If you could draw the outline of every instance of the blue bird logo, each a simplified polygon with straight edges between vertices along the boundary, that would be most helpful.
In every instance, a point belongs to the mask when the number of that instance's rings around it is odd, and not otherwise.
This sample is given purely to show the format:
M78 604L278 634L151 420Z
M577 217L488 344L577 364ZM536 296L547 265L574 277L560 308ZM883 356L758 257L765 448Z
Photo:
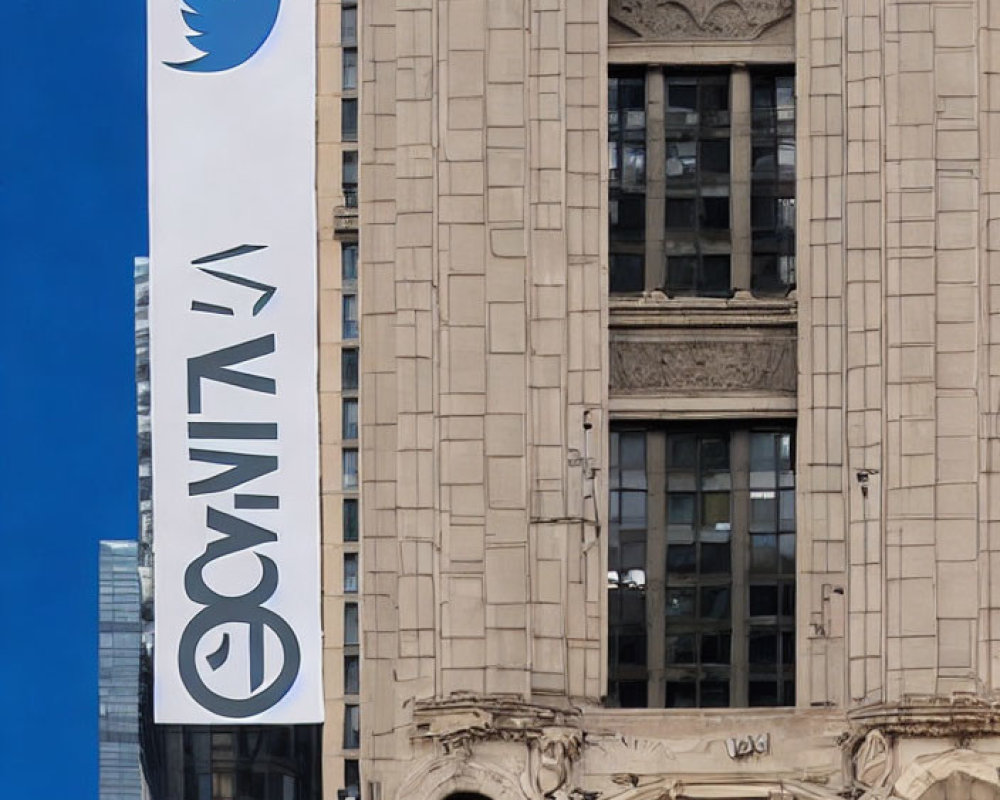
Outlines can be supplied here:
M186 37L193 46L205 54L189 61L172 63L164 62L167 66L183 71L209 73L229 70L245 62L255 54L270 35L278 15L280 0L183 0L190 10L181 10L186 25L194 32Z

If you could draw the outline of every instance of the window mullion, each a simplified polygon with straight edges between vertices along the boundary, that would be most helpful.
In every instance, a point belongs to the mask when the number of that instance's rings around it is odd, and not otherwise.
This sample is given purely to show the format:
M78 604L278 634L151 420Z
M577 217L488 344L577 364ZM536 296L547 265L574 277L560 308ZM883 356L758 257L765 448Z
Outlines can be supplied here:
M730 174L731 186L731 284L733 289L749 291L751 284L752 244L751 221L751 168L752 164L751 91L750 73L745 66L735 66L731 74L731 170Z
M662 289L666 284L664 247L665 241L666 208L665 195L666 160L664 77L662 67L650 67L647 72L646 87L646 229L645 252L645 290Z
M665 591L666 561L666 437L664 431L649 431L646 442L647 474L646 606L648 687L647 705L651 708L664 708L666 701L665 678L665 647L666 625Z
M732 626L730 704L734 707L746 707L748 703L748 588L749 472L750 452L748 431L733 431L730 452L733 487L731 540L732 554Z

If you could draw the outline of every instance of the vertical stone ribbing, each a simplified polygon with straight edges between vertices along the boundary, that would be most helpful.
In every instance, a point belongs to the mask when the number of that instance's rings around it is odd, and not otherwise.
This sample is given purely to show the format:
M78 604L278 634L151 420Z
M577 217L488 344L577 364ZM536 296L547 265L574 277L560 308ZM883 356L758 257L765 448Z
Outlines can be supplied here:
M374 780L391 772L390 759L408 751L406 728L414 701L456 693L513 693L528 698L600 697L603 665L601 652L602 552L595 523L607 500L586 478L585 450L596 468L604 459L606 388L606 242L604 6L596 0L370 0L363 5L363 74L361 135L362 493L365 516L365 764ZM586 445L582 419L589 408L593 430Z
M796 5L796 54L797 105L798 239L799 351L798 497L802 499L798 513L799 595L798 642L799 662L808 666L799 672L798 704L840 704L847 697L845 604L847 547L845 491L849 490L844 439L845 395L843 378L845 333L844 206L844 117L843 18L846 10L840 0L829 1Z

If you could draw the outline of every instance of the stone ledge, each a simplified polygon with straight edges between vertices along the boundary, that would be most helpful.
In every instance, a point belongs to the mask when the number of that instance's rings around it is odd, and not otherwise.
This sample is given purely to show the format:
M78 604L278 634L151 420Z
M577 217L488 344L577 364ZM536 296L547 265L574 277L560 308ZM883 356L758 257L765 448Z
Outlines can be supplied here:
M1000 699L957 693L951 696L910 695L895 703L877 703L849 711L847 716L853 730L845 740L858 740L872 730L908 737L951 737L962 738L1000 734Z
M710 327L782 326L793 327L797 321L797 300L794 294L784 298L756 298L746 292L740 292L731 299L718 298L668 297L657 290L636 296L612 296L609 301L610 320L609 325L612 331L616 328L667 328L697 326Z

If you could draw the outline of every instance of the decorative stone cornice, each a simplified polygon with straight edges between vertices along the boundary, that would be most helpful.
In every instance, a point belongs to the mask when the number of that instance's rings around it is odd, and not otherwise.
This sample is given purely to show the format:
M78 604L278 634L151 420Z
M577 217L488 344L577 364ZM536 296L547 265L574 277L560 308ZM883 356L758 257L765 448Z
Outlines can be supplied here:
M720 39L743 40L756 38L768 28L794 12L794 0L610 0L609 11L611 18L631 29L644 38L665 40Z
M847 716L852 730L842 738L842 746L853 748L874 729L889 736L951 738L962 740L981 736L1000 735L1000 699L957 693L949 697L910 695L898 702L873 704L849 711Z

